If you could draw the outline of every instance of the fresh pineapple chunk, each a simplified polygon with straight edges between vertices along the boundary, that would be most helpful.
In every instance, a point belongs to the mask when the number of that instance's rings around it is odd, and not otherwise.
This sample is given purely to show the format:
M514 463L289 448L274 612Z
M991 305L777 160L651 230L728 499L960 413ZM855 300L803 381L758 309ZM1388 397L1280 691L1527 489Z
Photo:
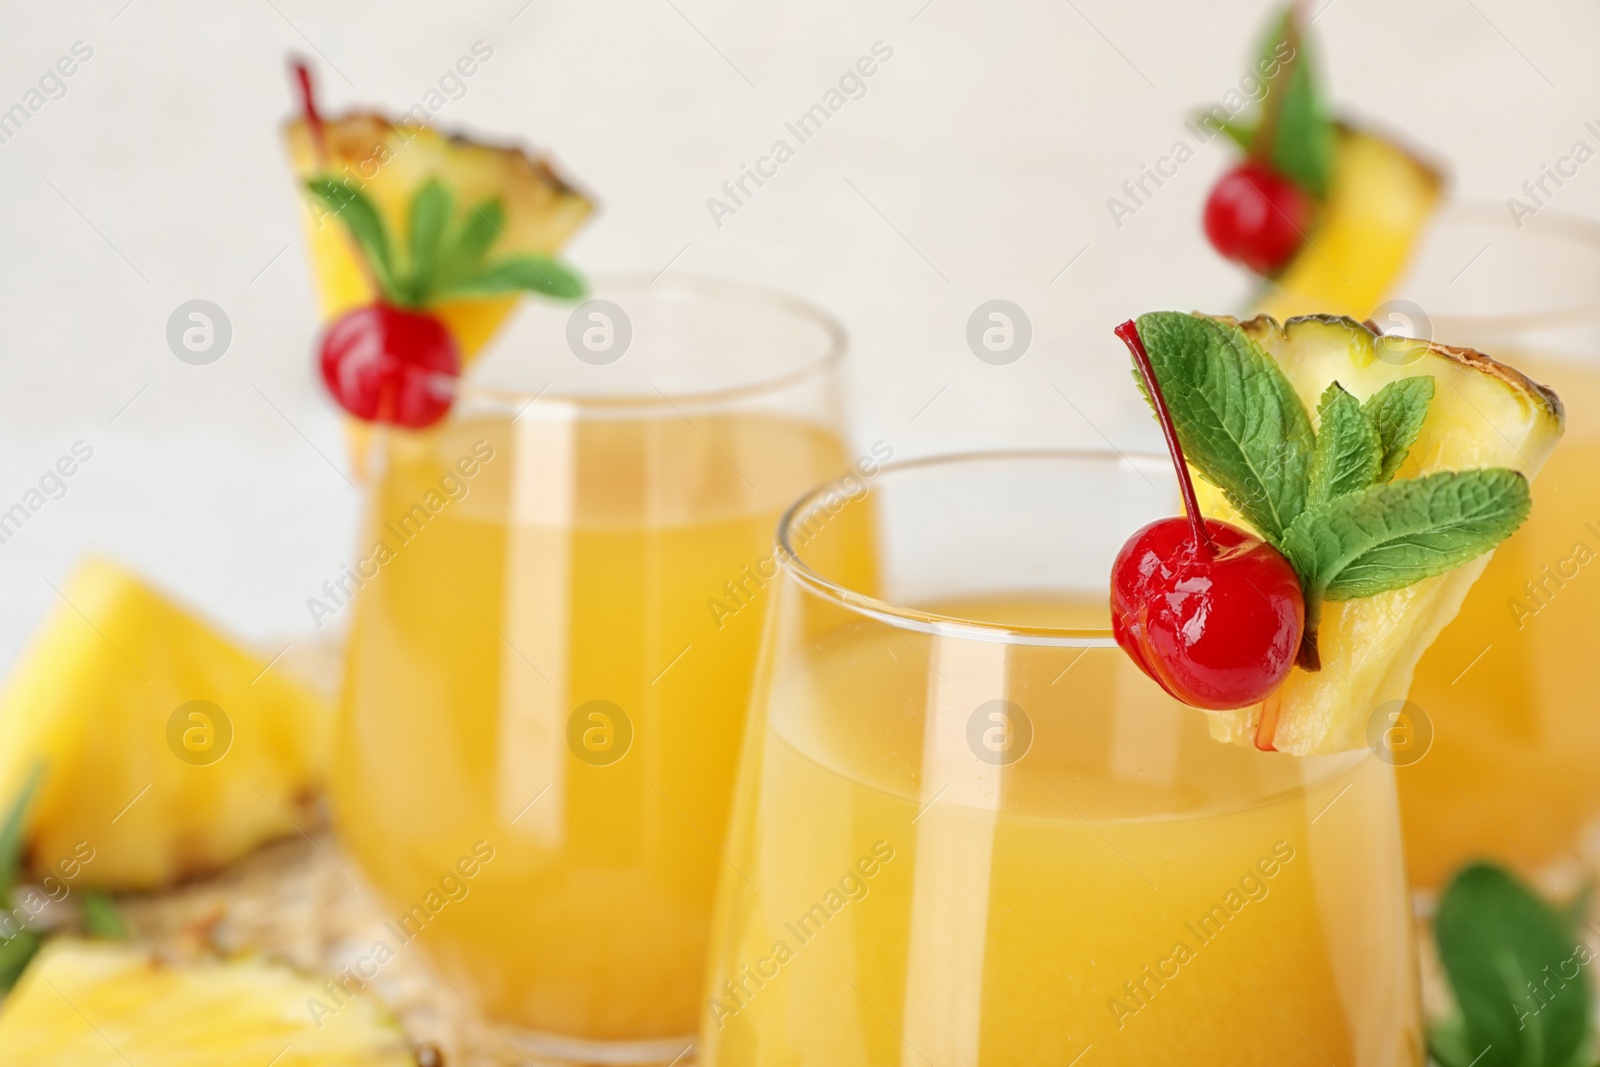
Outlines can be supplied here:
M439 177L460 201L477 204L499 199L505 212L500 241L493 247L503 253L554 255L593 210L590 201L562 181L544 160L531 158L518 148L491 146L441 134L430 127L395 123L373 113L357 113L324 122L327 161L323 159L304 118L288 124L285 136L294 171L302 181L325 173L351 180L373 201L396 242L403 244L409 232L409 209L415 192L430 178ZM377 298L343 223L303 197L305 227L323 318L330 321ZM446 302L431 308L452 332L464 362L472 361L515 307L518 295Z
M1404 268L1439 200L1443 181L1438 172L1397 145L1371 133L1341 127L1330 190L1316 226L1303 247L1261 295L1256 309L1281 321L1297 315L1327 312L1365 320L1371 316Z
M1292 319L1282 327L1270 317L1260 316L1240 325L1276 361L1310 412L1330 383L1336 381L1362 402L1391 381L1424 374L1435 378L1435 394L1418 437L1395 477L1400 480L1434 472L1501 466L1518 470L1532 480L1562 434L1564 417L1558 396L1520 373L1475 351L1400 337L1380 337L1348 317L1315 316ZM1414 670L1424 651L1453 617L1490 558L1487 554L1466 565L1398 590L1324 605L1319 638L1322 670L1310 673L1297 668L1263 704L1209 716L1213 737L1303 755L1365 748L1367 720L1381 704L1406 697ZM1202 512L1248 527L1217 489L1196 476Z
M77 884L122 889L157 887L229 864L267 840L297 832L295 820L306 819L326 766L332 710L314 693L242 649L116 565L95 559L78 569L57 607L26 649L0 697L0 804L19 795L36 769L43 774L26 829L31 866L45 873L92 853L82 865Z
M258 960L165 964L130 946L59 939L42 950L0 1012L0 1062L31 1067L180 1067L415 1067L416 1061L397 1028L376 1002L365 996L341 993L338 1009L315 1014L309 1005L330 1002L324 987L286 967Z

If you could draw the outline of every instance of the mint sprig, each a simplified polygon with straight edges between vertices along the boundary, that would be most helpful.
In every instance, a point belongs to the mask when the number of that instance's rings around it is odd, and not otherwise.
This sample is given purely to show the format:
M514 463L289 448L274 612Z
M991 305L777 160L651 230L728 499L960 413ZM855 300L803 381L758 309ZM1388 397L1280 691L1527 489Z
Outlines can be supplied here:
M1408 455L1418 435L1435 392L1435 382L1431 376L1419 375L1389 383L1372 396L1362 408L1378 431L1382 449L1382 460L1376 480L1382 482L1390 480Z
M1324 393L1318 407L1320 428L1317 433L1309 475L1307 502L1314 509L1337 498L1375 484L1382 466L1384 452L1380 433L1374 421L1365 414L1360 403L1338 383L1334 381Z
M1247 521L1288 559L1300 580L1307 618L1298 663L1306 670L1320 669L1317 636L1324 601L1355 599L1405 587L1459 566L1493 549L1523 522L1531 508L1527 480L1520 472L1504 468L1435 473L1419 478L1392 480L1417 439L1435 390L1432 378L1420 376L1389 383L1363 404L1336 381L1320 397L1316 430L1299 397L1275 361L1239 325L1199 315L1158 311L1140 317L1136 323L1190 465L1223 493Z
M1337 129L1316 77L1308 39L1298 6L1291 3L1272 23L1260 50L1256 70L1266 81L1258 117L1254 121L1220 120L1214 113L1200 118L1228 135L1250 155L1298 185L1318 201L1326 198L1331 183L1337 143Z
M1480 863L1468 867L1455 876L1440 900L1433 927L1439 954L1454 994L1459 1014L1430 1029L1429 1051L1443 1067L1582 1067L1592 1062L1589 965L1594 955L1578 938L1576 918L1549 905L1500 868Z
M488 252L503 235L504 208L498 199L458 209L455 195L435 177L423 183L414 195L407 216L408 235L402 258L376 206L356 185L344 178L319 177L307 181L307 190L348 228L384 299L395 306L419 308L445 300L486 297L528 291L568 300L581 297L587 288L581 277L552 257L517 253L490 261Z

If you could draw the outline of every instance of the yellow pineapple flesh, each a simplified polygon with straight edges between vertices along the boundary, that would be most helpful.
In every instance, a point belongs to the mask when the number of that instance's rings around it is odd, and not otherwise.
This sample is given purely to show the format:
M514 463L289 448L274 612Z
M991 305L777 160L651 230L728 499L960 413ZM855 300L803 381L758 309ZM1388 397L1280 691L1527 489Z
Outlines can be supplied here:
M1257 303L1257 310L1281 321L1300 315L1331 312L1362 320L1370 318L1404 269L1438 203L1443 185L1440 173L1396 143L1372 133L1341 126L1329 192L1318 219L1305 244L1279 275L1267 284Z
M323 122L321 144L303 117L285 127L285 143L295 174L302 182L320 175L346 178L372 200L396 246L403 246L409 232L409 208L417 189L436 176L458 200L477 206L497 199L505 211L500 235L491 253L554 255L591 214L593 203L562 180L547 161L529 156L519 148L492 146L445 134L426 126L393 122L377 114L360 112ZM326 323L377 299L377 291L343 222L302 194L302 215L322 317ZM430 306L454 338L464 366L472 362L516 308L521 297L516 295L446 301ZM371 445L371 425L347 417L344 426L354 469L363 474Z
M304 118L289 123L284 135L295 174L303 181L324 174L349 180L373 201L396 245L403 248L409 229L409 208L414 194L431 177L441 180L460 203L479 205L497 199L505 209L500 238L490 254L554 255L593 211L591 202L561 179L546 160L530 157L519 148L493 146L443 134L431 127L394 123L374 113L355 113L323 122L325 158ZM323 318L328 321L378 298L342 221L303 196L305 230ZM452 331L464 361L471 362L515 307L520 297L514 296L444 302L431 308Z
M268 840L290 834L307 821L326 766L333 712L318 695L231 641L121 568L101 559L83 564L23 654L0 696L0 801L9 805L36 771L43 773L26 827L27 854L35 871L79 869L78 884L118 889L151 888L225 866Z
M46 946L0 1009L0 1062L31 1067L301 1067L415 1067L416 1060L395 1024L371 998L342 989L337 1000L318 982L284 966L258 960L166 963L132 946L60 938ZM315 1012L311 1004L332 1006Z
M1399 480L1436 472L1504 466L1533 479L1561 436L1565 418L1556 394L1479 352L1400 337L1381 337L1348 317L1306 316L1280 325L1270 317L1260 316L1239 325L1276 361L1310 412L1334 380L1363 402L1391 381L1424 374L1435 378L1435 394L1418 437L1395 477ZM1460 568L1377 596L1324 603L1319 636L1322 670L1309 673L1297 667L1263 703L1209 717L1214 737L1302 755L1365 748L1367 721L1382 704L1406 698L1414 670L1424 651L1452 618L1490 557L1486 554ZM1202 512L1244 526L1249 525L1213 486L1196 476Z

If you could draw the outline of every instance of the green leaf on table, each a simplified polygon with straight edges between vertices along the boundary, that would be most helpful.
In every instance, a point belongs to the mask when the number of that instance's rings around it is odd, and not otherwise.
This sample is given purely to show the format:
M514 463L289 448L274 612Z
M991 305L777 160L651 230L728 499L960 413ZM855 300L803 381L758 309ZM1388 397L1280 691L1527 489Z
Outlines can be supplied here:
M1376 481L1390 481L1406 458L1420 431L1435 391L1434 377L1422 375L1403 379L1388 384L1366 401L1363 408L1376 427L1382 444L1383 457Z
M425 304L438 270L441 247L454 205L452 194L437 178L430 178L419 188L410 205L408 243L410 267L407 283L408 297L418 305Z
M8 907L20 871L26 837L28 816L43 775L43 766L36 766L16 796L11 799L11 805L0 828L0 903ZM40 946L40 937L29 929L11 924L0 924L0 992L7 990L13 985Z
M1308 507L1315 507L1341 496L1366 488L1377 480L1384 453L1379 431L1358 400L1335 381L1328 386L1319 403L1319 425L1309 474Z
M319 177L307 181L307 189L329 209L349 230L385 297L397 304L404 303L404 295L398 290L388 231L380 214L371 200L347 179Z
M0 993L11 989L42 945L42 938L35 931L24 928L18 930L9 938L0 937Z
M85 932L91 937L112 940L125 940L129 935L128 927L118 907L109 895L99 890L90 890L85 892L80 905L81 920Z
M1413 479L1384 483L1331 500L1303 513L1284 537L1282 548L1302 579L1309 612L1314 601L1356 599L1403 587L1455 568L1493 549L1522 523L1531 507L1527 479L1519 472L1501 467L1457 472L1440 472Z
M1136 323L1190 464L1221 491L1258 531L1277 544L1306 507L1310 465L1315 439L1305 407L1275 361L1238 325L1206 317L1175 312L1156 312L1140 316Z
M43 775L43 765L38 765L33 770L16 796L11 799L11 805L0 828L0 902L6 901L17 884L26 838L28 816Z
M555 259L532 255L511 257L490 263L475 275L452 283L440 293L441 297L482 297L524 291L536 292L563 299L576 299L587 290L581 277Z
M1486 864L1473 864L1456 875L1441 897L1433 926L1441 959L1460 1013L1429 1034L1430 1052L1445 1067L1579 1067L1590 1062L1590 984L1586 968L1594 956L1580 941L1569 919L1499 868Z

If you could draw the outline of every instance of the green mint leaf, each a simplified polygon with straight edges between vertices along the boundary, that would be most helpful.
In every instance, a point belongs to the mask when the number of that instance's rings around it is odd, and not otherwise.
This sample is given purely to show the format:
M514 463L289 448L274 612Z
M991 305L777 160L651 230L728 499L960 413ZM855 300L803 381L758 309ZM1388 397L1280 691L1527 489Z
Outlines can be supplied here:
M1319 200L1326 199L1332 178L1337 138L1336 131L1316 85L1305 40L1302 36L1298 54L1291 64L1288 82L1285 87L1271 159L1272 168L1298 184Z
M1474 864L1456 875L1440 900L1433 929L1461 1017L1431 1036L1434 1055L1448 1067L1464 1067L1475 1058L1478 1067L1575 1067L1585 1061L1590 1025L1588 964L1593 958L1558 912L1502 870L1488 864Z
M1474 1038L1460 1018L1456 1017L1434 1023L1428 1027L1427 1045L1431 1058L1443 1067L1476 1067L1474 1062L1484 1049L1472 1047Z
M398 290L387 229L380 214L369 198L346 179L321 177L308 180L307 187L350 231L385 297L394 303L404 303L404 294Z
M42 945L42 939L35 931L25 928L17 930L9 939L0 937L0 992L10 991Z
M1435 391L1435 380L1430 376L1416 376L1389 383L1368 399L1363 408L1376 427L1382 444L1383 460L1376 481L1390 481L1406 458L1420 431Z
M1309 43L1296 6L1291 3L1273 23L1261 49L1258 67L1266 81L1261 120L1256 126L1249 153L1299 185L1320 201L1326 197L1331 180L1338 133L1318 90L1310 54Z
M1459 472L1441 472L1418 478L1380 484L1334 499L1304 512L1285 536L1282 549L1301 578L1310 618L1322 600L1356 599L1403 587L1455 568L1493 549L1522 523L1530 508L1528 483L1523 474L1503 467Z
M412 306L425 306L439 266L440 250L454 204L451 192L436 178L429 178L417 191L410 206L408 239L410 271L406 286Z
M81 918L84 930L91 937L113 940L126 940L129 935L128 927L119 909L109 895L99 890L88 890L81 901Z
M1248 152L1254 136L1254 128L1250 125L1220 117L1227 113L1219 107L1210 112L1202 112L1195 115L1193 122L1225 134L1241 149Z
M1308 506L1313 508L1340 496L1366 488L1377 480L1383 454L1379 432L1358 401L1335 381L1325 391L1319 403L1319 424L1309 476Z
M454 282L440 296L445 297L482 297L522 291L532 291L563 299L576 299L584 294L586 287L583 279L570 269L552 258L537 256L520 256L500 260L489 264L474 276Z
M1305 508L1314 436L1305 407L1275 361L1236 325L1201 316L1174 312L1157 312L1140 316L1136 325L1173 418L1188 462L1221 491L1249 522L1276 545Z
M457 282L480 273L484 259L490 247L501 237L505 211L500 201L496 199L480 204L469 204L464 220L443 256L437 282L441 288L451 287Z

